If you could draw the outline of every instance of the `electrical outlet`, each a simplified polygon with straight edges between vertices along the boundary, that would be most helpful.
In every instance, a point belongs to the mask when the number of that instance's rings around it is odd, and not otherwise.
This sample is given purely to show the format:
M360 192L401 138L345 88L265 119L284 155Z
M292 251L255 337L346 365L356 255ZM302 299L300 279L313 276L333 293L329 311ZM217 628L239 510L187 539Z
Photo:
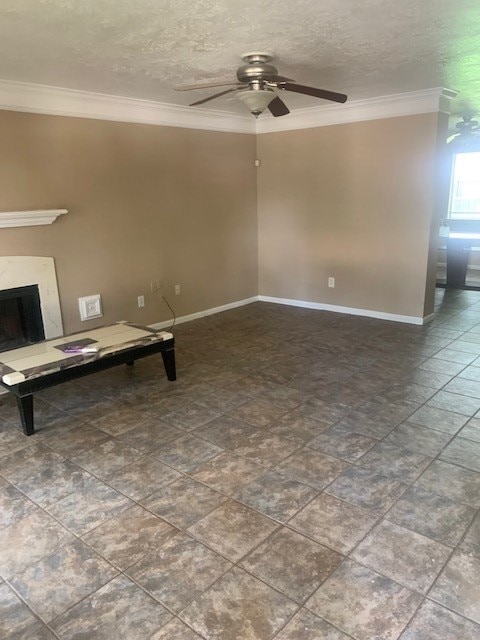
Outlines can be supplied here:
M175 292L175 295L180 295L181 291L181 287L180 284L176 284L174 288Z
M144 295L141 295L137 297L137 299L138 307L141 308L145 306L145 299Z
M335 286L335 278L333 277L329 277L328 280L328 287L330 288L334 288Z
M164 288L164 285L163 278L160 278L150 282L150 292L153 293L159 292L163 292Z

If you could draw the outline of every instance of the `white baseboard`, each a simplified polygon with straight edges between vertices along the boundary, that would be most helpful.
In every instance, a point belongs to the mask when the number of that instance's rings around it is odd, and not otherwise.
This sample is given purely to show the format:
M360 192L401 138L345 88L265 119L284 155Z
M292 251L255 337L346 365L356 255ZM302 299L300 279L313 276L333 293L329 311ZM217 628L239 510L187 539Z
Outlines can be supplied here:
M258 301L312 309L321 310L352 315L368 317L418 325L426 324L434 319L435 314L430 314L424 318L419 317L399 315L364 309L359 309L334 305L313 302L259 295L237 301L184 316L177 317L175 324L180 324L253 303ZM161 329L172 326L172 319L148 325L152 328L157 329ZM7 392L5 388L0 388L0 395Z
M177 318L175 324L180 324L242 306L258 301L319 310L323 310L338 313L374 318L417 325L422 325L432 321L436 314L431 314L425 318L421 317L394 314L366 309L361 309L321 303L259 295L227 304L217 307L208 309ZM169 320L149 325L149 326L156 329L162 329L170 326L173 321Z
M321 303L291 299L287 299L261 295L257 297L259 301L319 310L324 310L338 313L375 318L380 319L417 325L421 325L425 323L425 319L421 317L409 316L387 313L373 310L353 308Z
M175 324L180 324L204 317L215 314L249 304L258 301L258 296L253 296L253 297L237 301L216 307L193 313L185 316L181 316L176 318ZM162 329L171 326L173 320L169 320L160 322L149 325L151 328L158 329Z

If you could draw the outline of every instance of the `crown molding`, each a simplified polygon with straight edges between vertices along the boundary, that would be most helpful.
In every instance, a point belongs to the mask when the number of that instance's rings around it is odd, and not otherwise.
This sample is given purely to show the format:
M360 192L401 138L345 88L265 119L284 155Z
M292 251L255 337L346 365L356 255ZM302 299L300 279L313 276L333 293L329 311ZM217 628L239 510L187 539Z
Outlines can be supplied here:
M432 112L449 112L450 101L456 96L458 92L442 88L433 88L426 90L383 96L351 101L341 105L331 104L295 110L286 117L280 118L272 118L268 116L261 116L257 121L256 134L317 127L379 119L414 115Z
M370 98L348 102L342 105L335 104L294 110L286 117L276 119L267 113L256 120L250 115L242 115L224 111L176 105L146 100L5 80L0 80L0 109L54 115L197 129L228 132L256 134L307 128L440 111L448 113L450 101L456 96L457 92L441 88Z
M255 119L250 115L241 115L224 111L188 107L146 100L39 85L5 80L0 80L0 109L43 114L137 123L218 131L255 134Z

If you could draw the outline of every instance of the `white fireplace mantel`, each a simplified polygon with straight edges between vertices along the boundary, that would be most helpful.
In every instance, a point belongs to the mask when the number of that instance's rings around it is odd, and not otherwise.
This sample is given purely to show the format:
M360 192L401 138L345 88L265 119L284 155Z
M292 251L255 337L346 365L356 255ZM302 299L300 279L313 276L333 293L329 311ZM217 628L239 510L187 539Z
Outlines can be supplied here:
M7 212L0 212L0 228L43 225L51 224L56 220L58 216L68 213L68 210L64 209L54 209L50 210L13 211Z

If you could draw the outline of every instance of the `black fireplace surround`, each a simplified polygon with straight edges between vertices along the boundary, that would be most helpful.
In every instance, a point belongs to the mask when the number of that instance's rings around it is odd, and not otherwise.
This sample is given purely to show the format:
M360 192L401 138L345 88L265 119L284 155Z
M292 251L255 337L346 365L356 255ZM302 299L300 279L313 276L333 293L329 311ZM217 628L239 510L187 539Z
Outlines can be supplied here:
M43 340L45 336L41 311L38 285L29 285L0 291L0 352L5 351Z

